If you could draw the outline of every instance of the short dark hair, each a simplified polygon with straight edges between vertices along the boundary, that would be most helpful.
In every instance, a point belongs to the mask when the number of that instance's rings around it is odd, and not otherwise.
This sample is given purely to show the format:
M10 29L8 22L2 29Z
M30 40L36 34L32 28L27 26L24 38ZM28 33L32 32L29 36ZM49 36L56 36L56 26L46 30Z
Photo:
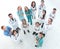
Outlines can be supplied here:
M1 28L2 30L4 26L1 26Z
M41 34L45 37L45 34L42 32L38 33Z
M44 2L44 0L41 0L41 2Z
M53 10L56 10L56 8L53 8Z
M9 13L8 16L12 15L13 14Z
M36 25L38 23L40 25L42 24L38 22L35 23Z

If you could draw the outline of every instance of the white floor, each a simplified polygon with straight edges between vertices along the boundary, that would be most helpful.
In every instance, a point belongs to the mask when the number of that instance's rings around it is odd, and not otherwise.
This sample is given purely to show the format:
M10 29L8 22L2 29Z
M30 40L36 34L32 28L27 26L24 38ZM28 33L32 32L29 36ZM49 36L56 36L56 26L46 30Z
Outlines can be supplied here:
M47 1L48 0L45 1L47 8L47 13L49 14L54 6L55 7L57 8L57 13L53 23L53 28L49 31L47 33L45 38L44 43L42 48L36 48L34 47L35 43L34 41L35 41L34 37L32 35L32 31L31 29L31 33L30 33L26 35L25 35L21 32L20 32L23 38L23 42L19 44L14 41L9 37L7 37L3 35L3 32L0 28L0 49L60 49L60 21L59 23L60 19L60 14L59 16L60 12L59 9L60 11L59 7L60 8L58 5L59 5L59 0L53 1L55 0L49 0ZM29 0L29 1L26 0L27 1L24 0L0 0L0 18L1 16L0 21L0 26L3 25L9 25L8 22L9 18L8 20L8 15L6 14L10 13L14 13L13 14L17 19L19 18L15 16L17 16L16 12L17 8L18 5L22 5L24 7L26 5L27 5L27 7L29 2L29 5L30 5L31 2L30 1L31 1L33 0ZM35 0L38 4L40 0L36 1L38 0ZM28 1L27 3L25 2ZM14 1L14 2L13 3L13 1ZM23 4L23 2L24 2L24 3Z

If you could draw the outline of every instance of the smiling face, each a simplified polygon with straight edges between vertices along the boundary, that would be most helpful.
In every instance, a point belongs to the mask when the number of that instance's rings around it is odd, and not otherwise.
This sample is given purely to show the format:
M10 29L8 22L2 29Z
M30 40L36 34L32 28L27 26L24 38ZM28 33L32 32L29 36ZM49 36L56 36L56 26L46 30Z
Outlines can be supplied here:
M35 4L33 1L33 6L34 8Z
M56 12L56 10L53 10L53 14L57 13Z
M50 17L48 20L48 24L52 24L52 19Z
M56 8L53 8L53 14L57 13L56 12Z
M22 21L23 26L25 23L26 25L26 20L24 18Z
M22 8L21 6L20 6L19 5L17 9L18 11L23 9Z
M24 7L25 11L28 11L29 10L27 6Z
M34 0L31 4L32 7L35 7L36 5L35 1Z
M42 38L43 36L43 34L39 34L39 37Z
M16 36L15 35L17 34L16 30L13 30L12 35Z
M36 27L40 27L38 26L42 25L38 22L36 22L35 25Z
M11 20L13 17L13 16L14 15L10 14L8 15Z
M43 10L42 13L43 15L46 14L45 10Z
M16 35L16 31L14 31L14 35Z
M44 1L41 1L41 6L44 6Z

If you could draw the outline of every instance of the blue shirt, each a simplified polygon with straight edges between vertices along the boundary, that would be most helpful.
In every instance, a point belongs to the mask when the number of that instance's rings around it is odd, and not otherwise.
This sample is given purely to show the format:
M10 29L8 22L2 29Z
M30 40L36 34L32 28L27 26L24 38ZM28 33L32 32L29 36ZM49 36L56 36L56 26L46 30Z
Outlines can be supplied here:
M4 30L4 35L9 36L11 35L10 30L11 32L11 28L8 26L6 26L6 30Z

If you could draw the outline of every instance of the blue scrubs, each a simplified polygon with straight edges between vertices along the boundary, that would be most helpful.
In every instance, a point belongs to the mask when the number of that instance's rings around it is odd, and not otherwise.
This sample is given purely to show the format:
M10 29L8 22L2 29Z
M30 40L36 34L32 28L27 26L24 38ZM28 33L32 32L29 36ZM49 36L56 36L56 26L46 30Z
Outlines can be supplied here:
M11 29L9 26L6 26L6 30L4 31L4 35L9 36L11 36L11 31L10 33Z

